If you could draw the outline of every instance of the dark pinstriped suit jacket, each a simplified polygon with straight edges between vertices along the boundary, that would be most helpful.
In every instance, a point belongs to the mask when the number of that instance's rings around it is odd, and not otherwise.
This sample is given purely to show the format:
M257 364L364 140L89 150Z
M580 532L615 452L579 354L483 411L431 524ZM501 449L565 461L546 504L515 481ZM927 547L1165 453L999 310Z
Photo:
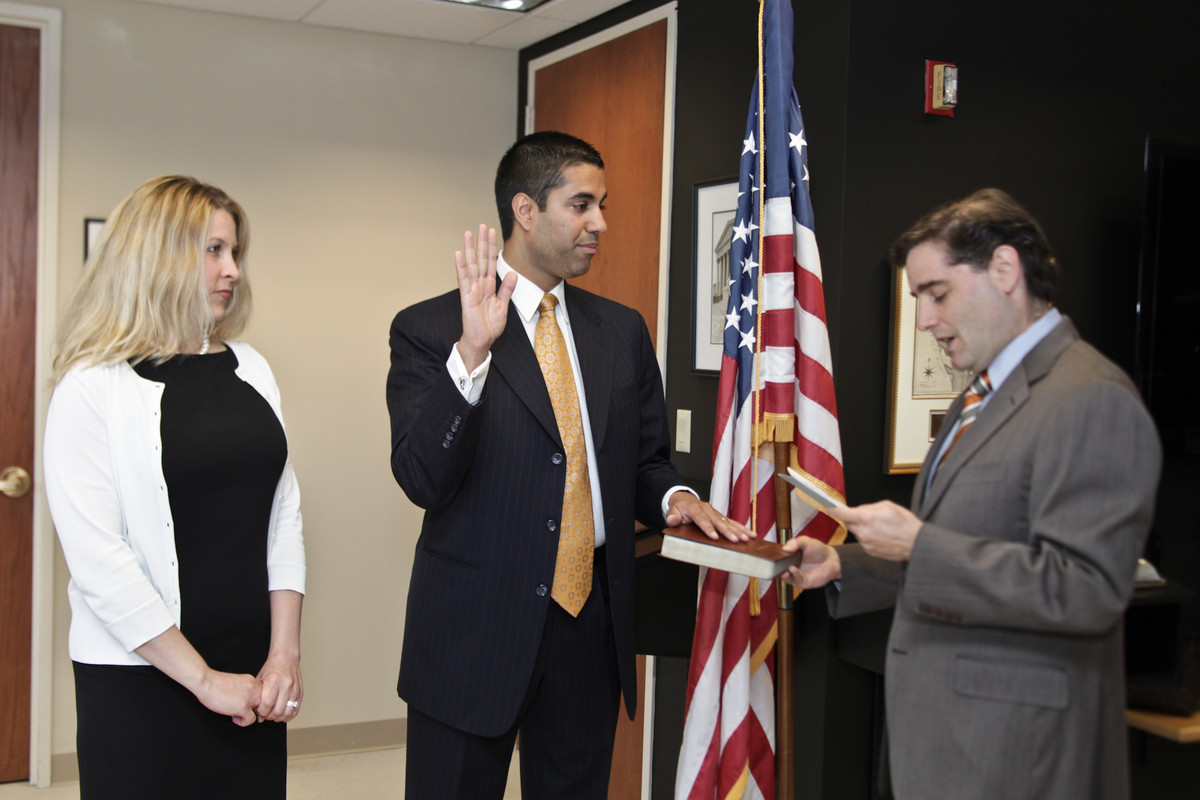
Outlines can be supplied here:
M392 470L409 499L426 510L416 551L409 593L398 692L406 702L442 722L477 735L497 736L511 727L528 684L549 607L565 478L565 461L550 398L522 322L511 304L505 332L492 348L492 362L481 402L472 408L448 375L446 361L461 332L461 308L457 290L401 311L392 324L387 400L392 426ZM609 594L621 685L631 716L636 706L633 630L634 520L663 527L661 501L668 489L684 482L669 461L669 438L660 373L646 326L637 311L568 285L565 292L592 428L605 516Z

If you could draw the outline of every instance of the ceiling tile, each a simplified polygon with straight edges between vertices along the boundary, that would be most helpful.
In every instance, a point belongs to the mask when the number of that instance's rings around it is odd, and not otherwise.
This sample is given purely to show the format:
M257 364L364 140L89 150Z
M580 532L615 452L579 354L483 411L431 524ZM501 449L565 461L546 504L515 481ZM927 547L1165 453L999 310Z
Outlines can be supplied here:
M529 12L528 16L540 17L574 23L584 22L600 15L626 2L626 0L552 0L552 1Z
M551 0L530 12L522 13L434 0L269 0L132 0L141 3L287 21L376 33L509 49L520 49L600 15L626 0Z
M317 8L303 18L305 23L380 33L458 43L471 43L519 19L523 15L500 10L427 0L393 0L385 4L375 0L325 0Z
M134 2L199 10L212 12L290 21L297 21L319 4L322 0L134 0Z
M477 45L518 50L567 30L576 23L570 22L526 16L524 19L518 21L485 36L472 43Z

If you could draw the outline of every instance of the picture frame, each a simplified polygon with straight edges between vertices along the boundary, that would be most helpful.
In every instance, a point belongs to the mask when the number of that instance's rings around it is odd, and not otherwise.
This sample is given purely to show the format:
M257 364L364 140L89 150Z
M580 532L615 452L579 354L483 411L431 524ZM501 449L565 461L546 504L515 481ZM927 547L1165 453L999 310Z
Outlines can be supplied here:
M724 320L728 300L729 282L728 256L737 207L738 183L732 177L694 184L693 189L693 292L692 373L715 374L720 372L724 332Z
M901 267L893 270L893 303L889 385L889 406L885 468L887 474L918 473L932 443L946 418L948 408L974 377L972 372L954 369L941 346L929 332L917 330L917 299L908 291L905 270Z
M84 223L84 261L85 263L90 254L106 221L105 219L97 218L85 218Z

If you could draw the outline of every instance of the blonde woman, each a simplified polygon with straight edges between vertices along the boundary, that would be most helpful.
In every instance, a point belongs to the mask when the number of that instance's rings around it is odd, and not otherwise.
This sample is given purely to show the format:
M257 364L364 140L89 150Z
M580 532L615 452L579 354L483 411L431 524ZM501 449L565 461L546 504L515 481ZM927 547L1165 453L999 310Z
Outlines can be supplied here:
M71 574L69 647L75 674L81 798L284 798L286 781L286 722L296 718L304 694L298 657L305 569L298 487L290 464L275 380L264 358L252 348L235 340L248 321L251 299L245 264L249 240L246 214L224 191L187 177L166 176L145 182L115 208L100 236L62 320L56 343L55 386L46 426L45 477L51 512Z

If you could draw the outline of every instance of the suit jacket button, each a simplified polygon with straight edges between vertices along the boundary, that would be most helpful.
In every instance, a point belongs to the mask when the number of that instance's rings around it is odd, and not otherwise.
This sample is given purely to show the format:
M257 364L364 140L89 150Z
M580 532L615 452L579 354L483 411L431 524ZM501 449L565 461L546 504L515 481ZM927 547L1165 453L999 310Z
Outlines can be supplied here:
M546 526L549 531L554 532L557 530L557 524L554 519L550 519L546 521Z
M536 589L536 592L539 597L545 597L549 591L548 587L544 584L540 584Z
M557 465L561 465L565 459L563 454L555 452L551 457L552 464Z
M451 446L451 442L447 440L448 441L443 441L442 446L445 449L449 449Z

